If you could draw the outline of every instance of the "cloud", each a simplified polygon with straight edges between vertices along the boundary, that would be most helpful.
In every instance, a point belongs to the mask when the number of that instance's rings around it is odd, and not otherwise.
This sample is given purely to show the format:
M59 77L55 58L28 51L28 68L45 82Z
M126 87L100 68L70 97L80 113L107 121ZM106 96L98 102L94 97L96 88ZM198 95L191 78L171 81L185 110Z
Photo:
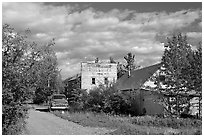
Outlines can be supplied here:
M18 31L22 31L28 28L31 30L31 39L35 41L46 42L54 38L56 44L54 48L58 59L59 68L62 69L62 75L64 79L80 71L80 62L93 59L97 57L106 60L111 56L118 61L124 61L123 57L129 52L136 54L136 60L139 66L148 66L160 61L164 49L160 39L174 31L190 27L197 20L201 20L201 10L183 10L175 12L148 12L140 13L135 10L125 9L127 10L114 9L105 12L97 10L92 7L79 11L77 6L63 5L58 6L50 5L46 5L42 3L12 3L3 3L3 12L2 17L3 23L8 23ZM201 32L195 32L191 31L186 34L193 41L201 39ZM197 23L198 27L202 27L201 23Z
M199 39L203 38L202 37L202 33L200 32L189 32L185 35L187 35L187 37Z
M183 28L184 27L186 27L193 23L195 20L201 18L201 11L199 10L182 10L180 11L168 13L166 12L155 12L139 13L135 13L132 22L136 23L137 24L143 24L142 29L145 31L149 31L154 30L158 32L165 32Z
M202 29L202 22L199 22L199 25Z

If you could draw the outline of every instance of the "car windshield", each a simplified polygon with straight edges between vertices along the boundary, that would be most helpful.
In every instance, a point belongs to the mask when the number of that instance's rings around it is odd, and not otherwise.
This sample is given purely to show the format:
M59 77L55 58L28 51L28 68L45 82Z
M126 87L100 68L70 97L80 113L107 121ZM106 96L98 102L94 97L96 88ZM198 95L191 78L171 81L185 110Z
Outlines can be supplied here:
M54 94L53 99L65 99L67 98L63 95L55 95Z

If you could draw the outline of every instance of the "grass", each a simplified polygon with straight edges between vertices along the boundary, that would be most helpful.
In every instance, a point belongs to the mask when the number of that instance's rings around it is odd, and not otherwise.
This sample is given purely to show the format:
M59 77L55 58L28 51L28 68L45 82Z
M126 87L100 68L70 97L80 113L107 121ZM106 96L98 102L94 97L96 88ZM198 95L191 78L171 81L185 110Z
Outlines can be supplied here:
M108 134L115 135L149 135L147 134L154 135L185 135L202 134L202 121L200 120L184 119L161 118L148 116L137 117L119 116L115 115L115 116L102 113L86 112L73 112L71 113L67 111L64 113L59 112L61 111L54 111L52 113L59 117L60 117L79 124L83 126L98 127L103 127L112 129L116 129L112 132Z

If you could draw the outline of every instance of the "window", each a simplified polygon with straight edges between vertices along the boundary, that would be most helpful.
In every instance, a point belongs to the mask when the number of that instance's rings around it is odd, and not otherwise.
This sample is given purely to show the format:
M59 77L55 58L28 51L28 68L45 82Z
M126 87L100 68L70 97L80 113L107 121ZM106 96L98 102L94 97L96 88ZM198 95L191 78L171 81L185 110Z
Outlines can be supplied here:
M109 84L108 83L108 78L106 77L105 76L104 81L105 85Z
M97 84L95 82L95 78L92 78L92 84Z

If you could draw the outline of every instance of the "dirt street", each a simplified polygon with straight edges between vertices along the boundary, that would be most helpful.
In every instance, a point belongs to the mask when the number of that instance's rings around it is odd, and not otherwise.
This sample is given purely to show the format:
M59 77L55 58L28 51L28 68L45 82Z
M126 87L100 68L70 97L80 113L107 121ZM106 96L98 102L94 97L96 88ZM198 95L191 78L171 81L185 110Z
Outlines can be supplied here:
M25 134L28 135L99 135L107 133L112 131L104 128L102 128L84 127L75 123L71 122L67 120L62 119L50 113L46 112L41 112L34 109L30 109L32 110L29 110L29 117L27 120L26 130L22 133L25 135Z

